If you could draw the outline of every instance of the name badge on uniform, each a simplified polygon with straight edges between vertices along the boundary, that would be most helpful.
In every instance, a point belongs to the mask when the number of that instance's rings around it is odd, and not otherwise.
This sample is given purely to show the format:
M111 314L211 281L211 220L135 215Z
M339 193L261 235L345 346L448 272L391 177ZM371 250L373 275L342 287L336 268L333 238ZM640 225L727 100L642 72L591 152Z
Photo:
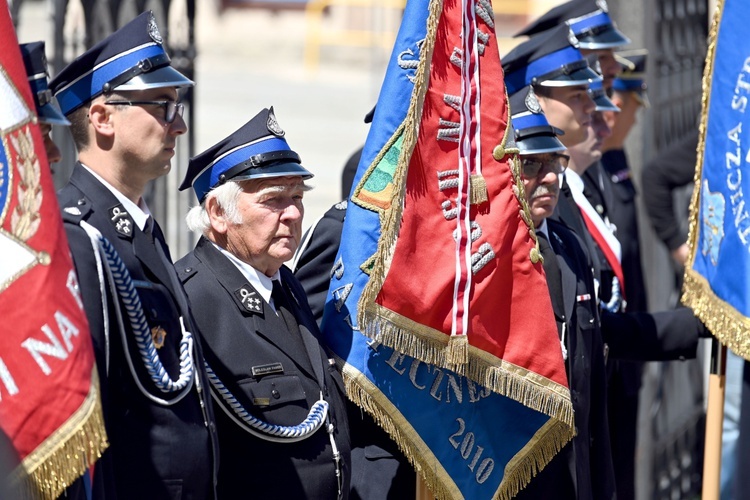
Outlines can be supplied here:
M279 362L264 365L252 366L251 368L252 376L255 377L272 374L279 373L284 373L283 365Z
M244 285L234 292L235 296L239 301L246 311L253 313L262 314L263 312L263 301L259 294L248 285Z

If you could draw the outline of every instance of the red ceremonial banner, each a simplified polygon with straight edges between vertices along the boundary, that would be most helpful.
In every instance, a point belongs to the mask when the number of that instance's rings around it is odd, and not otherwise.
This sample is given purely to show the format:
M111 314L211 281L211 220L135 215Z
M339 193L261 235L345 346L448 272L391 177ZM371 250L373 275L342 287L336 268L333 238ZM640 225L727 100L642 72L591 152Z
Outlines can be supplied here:
M425 43L421 51L432 51L426 74L416 76L415 93L426 86L421 108L407 118L399 163L408 162L408 169L396 170L394 185L406 186L394 196L374 263L371 280L365 292L365 310L359 324L368 325L363 333L415 358L465 374L486 387L504 394L528 394L519 401L534 399L522 379L529 370L567 388L567 381L549 296L531 223L522 199L523 187L512 151L508 109L498 48L491 17L482 13L483 2L445 0L432 47ZM409 130L418 130L418 136L409 149ZM399 184L398 176L405 172L405 182Z
M25 494L54 499L76 478L85 472L107 447L90 335L70 254L30 90L6 1L0 0L0 138L3 144L0 153L0 302L2 333L0 337L0 427L13 444L21 463L11 476L12 486Z

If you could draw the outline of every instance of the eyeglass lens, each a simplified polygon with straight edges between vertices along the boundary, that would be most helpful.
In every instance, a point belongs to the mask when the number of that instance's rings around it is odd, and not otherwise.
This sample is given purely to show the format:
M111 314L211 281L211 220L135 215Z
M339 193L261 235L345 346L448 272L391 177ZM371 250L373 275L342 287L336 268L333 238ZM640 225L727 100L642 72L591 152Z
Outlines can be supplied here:
M527 178L533 178L538 176L542 171L546 173L551 171L557 174L562 174L567 167L569 158L565 155L550 155L550 156L539 158L522 158L522 163L523 175Z

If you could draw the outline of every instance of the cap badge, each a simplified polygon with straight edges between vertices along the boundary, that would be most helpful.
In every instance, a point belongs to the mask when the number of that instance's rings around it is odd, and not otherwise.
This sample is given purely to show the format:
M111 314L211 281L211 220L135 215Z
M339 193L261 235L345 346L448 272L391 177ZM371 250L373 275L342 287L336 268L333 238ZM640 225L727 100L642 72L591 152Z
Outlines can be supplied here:
M267 123L267 127L270 132L277 136L281 137L285 135L284 130L280 126L272 110L271 110L268 115Z
M606 0L597 0L596 3L596 4L604 13L608 13L608 6Z
M542 112L541 106L533 90L533 88L529 88L529 90L525 98L524 102L528 110L535 114L538 114Z
M153 41L159 44L163 44L163 39L160 33L153 13L151 13L148 23L148 27L147 27L149 35Z

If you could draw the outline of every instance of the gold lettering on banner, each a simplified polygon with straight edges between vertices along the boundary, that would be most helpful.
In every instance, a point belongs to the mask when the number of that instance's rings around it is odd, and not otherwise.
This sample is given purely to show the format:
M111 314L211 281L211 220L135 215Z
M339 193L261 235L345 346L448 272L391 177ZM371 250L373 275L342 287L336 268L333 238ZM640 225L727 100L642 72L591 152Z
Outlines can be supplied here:
M457 418L458 430L451 435L448 440L452 447L458 451L463 459L467 462L467 466L472 473L474 473L476 482L481 484L487 481L494 469L495 462L493 458L489 457L482 458L486 448L475 443L475 434L471 431L467 431L465 421L461 418Z

